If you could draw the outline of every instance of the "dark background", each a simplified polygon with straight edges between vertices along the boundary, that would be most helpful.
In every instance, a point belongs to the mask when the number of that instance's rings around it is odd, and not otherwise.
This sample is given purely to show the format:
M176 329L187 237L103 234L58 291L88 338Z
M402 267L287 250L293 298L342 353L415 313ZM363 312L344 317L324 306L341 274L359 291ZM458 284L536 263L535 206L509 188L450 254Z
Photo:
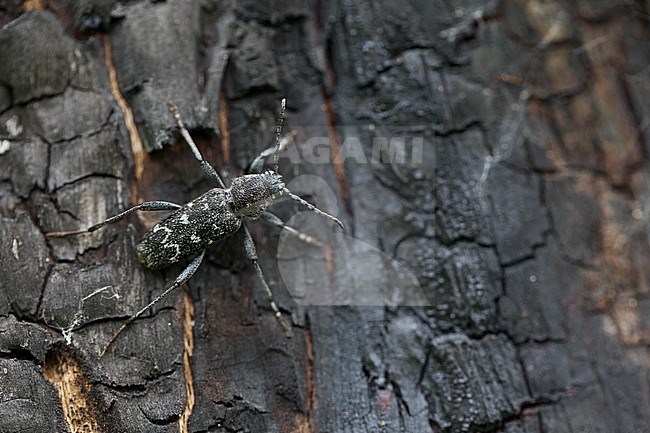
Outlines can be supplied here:
M326 0L116 2L96 1L0 1L0 320L0 432L527 432L650 432L650 251L649 244L650 7L646 1L388 1ZM45 238L46 232L84 228L141 201L156 199L186 202L212 187L179 137L164 101L174 99L206 158L230 176L240 173L260 150L272 144L280 98L289 99L285 131L298 148L311 137L326 137L334 154L326 164L280 161L286 181L305 175L318 176L331 192L325 202L317 190L300 192L346 222L344 236L323 222L318 237L333 244L333 271L302 254L279 258L284 242L276 229L251 223L263 267L285 316L292 320L293 338L287 340L274 318L236 235L213 249L191 282L125 331L101 361L98 352L123 321L174 279L182 265L159 271L143 270L134 256L134 243L159 215L142 215L90 235L64 239ZM362 305L356 300L306 306L291 296L283 264L320 290L366 291L387 284L398 296L406 289L398 275L417 278L429 306ZM423 141L421 161L364 161L336 151L357 138L368 160L376 137L405 137L408 153L416 138ZM274 209L286 220L302 209L284 201ZM373 269L367 257L386 261Z

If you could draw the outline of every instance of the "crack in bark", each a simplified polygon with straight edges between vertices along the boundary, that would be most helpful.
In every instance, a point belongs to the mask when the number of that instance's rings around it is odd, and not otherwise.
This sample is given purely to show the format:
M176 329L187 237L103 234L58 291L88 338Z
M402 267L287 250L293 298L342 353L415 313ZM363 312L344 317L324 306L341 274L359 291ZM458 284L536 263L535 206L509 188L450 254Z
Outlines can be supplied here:
M144 171L144 161L146 153L134 119L132 110L123 96L120 90L115 67L112 57L112 52L109 37L105 35L101 37L104 49L104 60L108 75L111 91L115 100L119 106L123 114L125 125L129 133L131 147L133 154L135 166L135 178L136 182L133 183L131 190L131 204L134 205L138 202L137 186L141 179Z
M325 96L325 102L327 122L327 127L332 153L333 163L343 202L348 215L353 216L353 209L349 193L341 152L339 135L336 129L336 121L332 98L331 96ZM354 234L354 218L351 218L351 230ZM327 66L331 69L331 64Z
M63 188L84 180L91 178L102 178L107 179L105 178L116 180L122 180L122 178L116 175L105 173L89 173L84 175L77 177L69 181L63 183L52 190L51 192L54 193L58 191ZM66 213L74 218L78 221L79 219L72 215L70 212L64 210L61 212Z
M189 290L184 290L184 294L183 298L184 304L184 311L182 323L183 325L183 353L182 357L183 369L185 380L185 387L186 401L184 409L178 420L180 433L189 433L188 422L193 410L195 403L195 398L193 378L191 367L191 358L193 354L194 348L193 330L195 309Z
M309 323L309 315L306 318L305 340L307 361L306 383L307 387L307 409L308 409L306 426L308 433L314 432L314 412L316 408L316 389L314 365L314 354Z
M104 431L101 427L100 419L101 415L97 408L94 400L91 395L93 388L81 366L72 353L64 349L60 349L48 358L44 366L44 376L55 388L61 401L62 408L64 417L71 431L77 433L99 433Z
M340 150L340 138L336 128L336 119L334 108L332 92L336 84L336 75L333 62L332 53L332 42L329 37L323 42L323 26L322 7L319 0L314 0L314 7L315 11L312 23L320 40L319 47L324 53L323 57L325 62L325 76L321 84L321 92L325 103L325 107L327 122L327 128L332 154L334 168L345 210L351 218L350 219L351 232L354 233L354 226L353 209L351 201Z
M221 144L223 161L224 165L231 166L231 147L229 130L228 117L229 108L227 99L227 95L225 91L225 87L223 87L220 95L219 118L219 130L221 134Z

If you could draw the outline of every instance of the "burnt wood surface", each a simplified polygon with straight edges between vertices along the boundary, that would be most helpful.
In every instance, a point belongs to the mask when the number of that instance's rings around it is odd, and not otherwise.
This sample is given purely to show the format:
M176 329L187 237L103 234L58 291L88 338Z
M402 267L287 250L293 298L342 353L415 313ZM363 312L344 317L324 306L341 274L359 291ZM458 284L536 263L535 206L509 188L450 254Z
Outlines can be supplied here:
M613 0L551 1L326 0L228 1L0 1L0 339L0 432L391 432L626 433L650 431L650 64L649 3ZM144 213L88 235L56 239L44 233L85 228L142 201L158 199L184 204L213 187L180 137L165 101L174 100L205 157L229 178L241 174L256 154L273 143L281 97L288 98L285 137L293 142L279 164L289 188L345 221L346 232L289 201L278 202L273 211L331 245L331 253L302 245L260 222L249 223L264 270L285 317L293 324L289 339L277 323L237 235L210 249L203 264L188 284L132 324L99 360L100 351L123 321L168 286L181 271L183 263L158 271L145 270L136 260L135 243L164 213Z

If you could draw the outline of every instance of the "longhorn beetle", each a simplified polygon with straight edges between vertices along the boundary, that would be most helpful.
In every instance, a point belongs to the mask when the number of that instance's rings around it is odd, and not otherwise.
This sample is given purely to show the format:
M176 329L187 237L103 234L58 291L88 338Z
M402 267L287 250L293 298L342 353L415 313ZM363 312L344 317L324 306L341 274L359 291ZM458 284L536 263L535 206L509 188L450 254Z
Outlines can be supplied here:
M119 221L135 211L152 211L173 210L175 211L148 231L136 246L137 257L144 267L151 269L159 269L167 267L191 255L198 254L167 289L127 320L112 337L101 352L101 358L112 343L126 327L174 290L189 280L202 262L206 248L232 234L243 226L245 252L254 267L266 295L278 321L287 333L289 328L275 302L258 261L255 245L248 229L244 223L245 219L261 219L294 235L308 243L323 247L323 243L288 226L278 217L266 210L278 196L285 194L317 213L333 221L344 229L342 222L333 216L317 208L289 191L278 171L278 156L285 146L280 142L287 100L283 98L277 126L275 146L265 150L253 160L247 174L234 179L228 189L218 171L204 159L183 123L179 110L172 101L168 102L169 109L175 118L181 133L206 175L219 185L183 206L165 201L151 201L141 203L85 230L47 233L51 237L62 237L93 232L105 226ZM273 154L273 170L263 171L264 160Z

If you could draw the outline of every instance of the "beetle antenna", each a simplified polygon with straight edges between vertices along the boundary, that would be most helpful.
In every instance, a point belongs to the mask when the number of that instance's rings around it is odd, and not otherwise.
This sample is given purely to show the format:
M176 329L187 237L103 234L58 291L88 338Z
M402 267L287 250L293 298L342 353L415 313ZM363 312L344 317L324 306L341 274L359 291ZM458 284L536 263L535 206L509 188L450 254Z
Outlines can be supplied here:
M300 197L292 193L286 188L283 189L284 193L288 195L293 199L299 202L314 212L322 216L335 222L339 226L344 230L344 225L340 220L333 216L319 209L310 203L306 201Z
M286 98L282 98L281 105L281 109L276 130L276 146L274 154L274 160L273 168L274 172L278 173L278 161L280 149L281 137L282 128L284 120L285 115L286 103Z

